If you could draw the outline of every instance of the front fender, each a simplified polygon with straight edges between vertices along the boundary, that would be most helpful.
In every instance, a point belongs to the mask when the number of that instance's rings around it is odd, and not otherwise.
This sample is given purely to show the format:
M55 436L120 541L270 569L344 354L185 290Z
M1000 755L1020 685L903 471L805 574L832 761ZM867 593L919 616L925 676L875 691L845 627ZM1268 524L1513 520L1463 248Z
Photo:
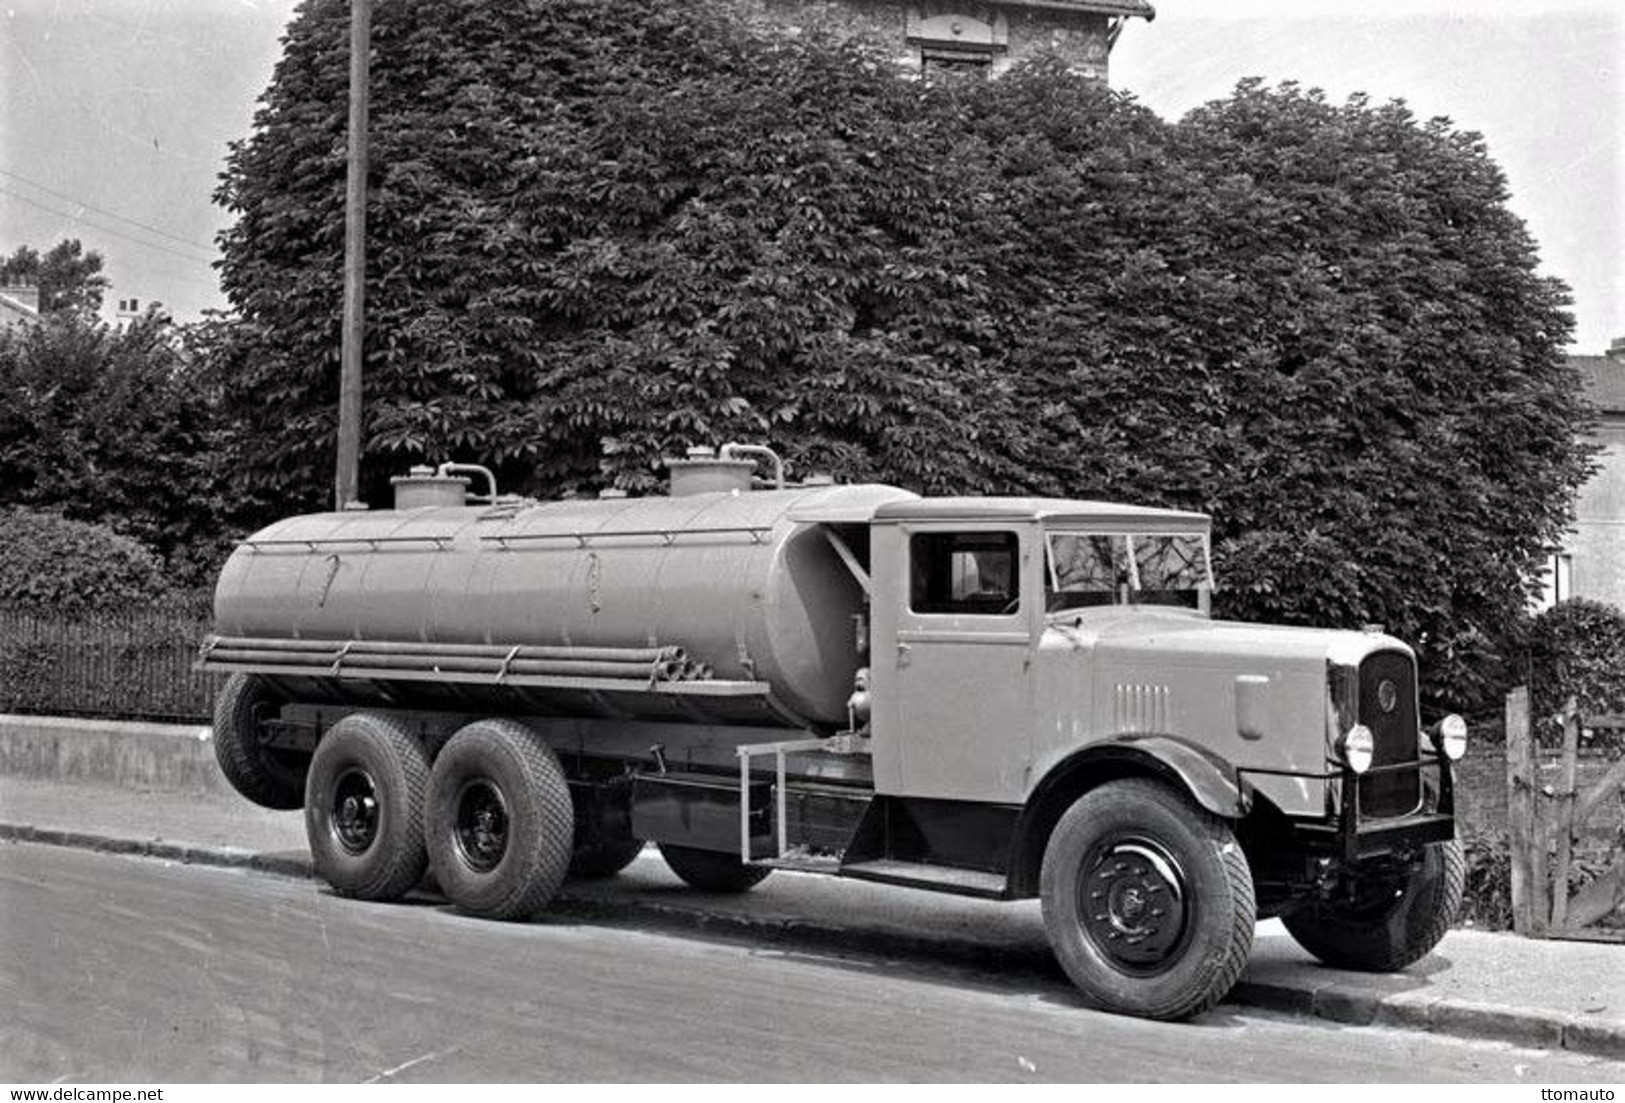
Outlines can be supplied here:
M1174 735L1134 734L1114 737L1082 748L1054 766L1033 790L1020 817L1010 873L1010 890L1015 897L1036 893L1040 865L1049 834L1065 810L1089 789L1125 777L1159 777L1188 795L1203 809L1229 820L1241 819L1252 809L1253 787L1239 776L1235 766L1202 746Z

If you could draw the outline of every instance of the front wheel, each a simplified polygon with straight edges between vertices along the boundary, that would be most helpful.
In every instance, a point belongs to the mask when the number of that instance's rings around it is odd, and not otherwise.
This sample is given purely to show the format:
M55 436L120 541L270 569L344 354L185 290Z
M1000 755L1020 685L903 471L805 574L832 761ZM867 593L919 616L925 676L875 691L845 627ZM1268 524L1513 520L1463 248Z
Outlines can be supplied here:
M1090 1003L1108 1011L1161 1020L1185 1019L1212 1007L1236 983L1250 951L1257 911L1249 866L1227 822L1193 805L1184 795L1161 783L1145 779L1125 779L1105 784L1085 794L1062 816L1048 842L1041 867L1040 890L1046 933L1060 965Z
M1300 945L1327 965L1367 972L1398 972L1428 954L1449 930L1462 901L1466 865L1459 841L1427 845L1418 861L1406 868L1369 867L1355 872L1348 896L1310 904L1282 917L1283 925Z

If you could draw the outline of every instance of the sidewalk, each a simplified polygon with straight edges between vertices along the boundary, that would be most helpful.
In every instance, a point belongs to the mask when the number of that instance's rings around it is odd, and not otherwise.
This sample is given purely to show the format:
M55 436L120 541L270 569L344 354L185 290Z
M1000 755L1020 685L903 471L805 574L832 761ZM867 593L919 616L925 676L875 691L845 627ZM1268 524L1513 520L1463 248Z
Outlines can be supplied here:
M1373 1024L1625 1059L1625 945L1530 941L1507 935L1455 930L1429 957L1404 974L1372 976L1321 967L1295 944L1276 922L1260 923L1250 965L1226 1002L1362 1025ZM685 888L649 848L622 876L605 882L569 884L554 907L608 921L639 921L822 948L855 948L898 955L926 955L1056 978L1036 901L999 904L781 870L744 896L713 896ZM310 876L302 813L266 811L232 795L183 793L0 775L0 839L94 848L206 864L243 866L286 875Z

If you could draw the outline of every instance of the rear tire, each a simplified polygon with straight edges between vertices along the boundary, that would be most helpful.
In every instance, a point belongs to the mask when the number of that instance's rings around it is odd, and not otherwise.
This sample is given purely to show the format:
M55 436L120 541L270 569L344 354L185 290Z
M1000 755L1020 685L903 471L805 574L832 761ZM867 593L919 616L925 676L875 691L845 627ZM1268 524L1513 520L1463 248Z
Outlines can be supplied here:
M770 868L744 864L736 855L662 843L658 845L662 858L676 875L690 886L705 891L722 894L735 894L744 892L758 884L772 872Z
M355 713L340 719L318 744L308 775L305 804L307 834L316 872L340 895L381 902L398 898L419 884L427 864L424 845L423 805L429 770L428 757L421 743L396 721L376 713Z
M1373 873L1360 891L1363 900L1313 903L1282 917L1283 925L1300 945L1328 966L1368 972L1395 972L1425 957L1448 932L1462 901L1466 865L1460 843L1454 840L1426 846L1419 866L1404 873L1388 874Z
M632 863L642 851L644 844L642 840L631 839L600 843L577 850L572 856L568 872L568 878L580 880L592 880L605 879L616 875Z
M479 720L459 730L440 751L431 773L428 798L428 845L430 868L443 893L458 907L474 915L497 920L526 920L548 905L564 881L572 854L574 819L570 790L555 753L535 731L512 719Z
M1186 1019L1212 1007L1229 991L1247 963L1257 910L1249 867L1227 821L1193 805L1185 795L1157 781L1125 778L1087 792L1061 817L1048 842L1041 867L1040 886L1045 928L1057 960L1088 1002L1109 1011L1159 1020Z
M260 737L260 722L275 715L285 701L259 676L237 673L229 676L217 694L214 706L213 735L215 755L221 771L236 791L259 806L277 810L296 810L305 804L306 778L311 761L310 754L265 746Z

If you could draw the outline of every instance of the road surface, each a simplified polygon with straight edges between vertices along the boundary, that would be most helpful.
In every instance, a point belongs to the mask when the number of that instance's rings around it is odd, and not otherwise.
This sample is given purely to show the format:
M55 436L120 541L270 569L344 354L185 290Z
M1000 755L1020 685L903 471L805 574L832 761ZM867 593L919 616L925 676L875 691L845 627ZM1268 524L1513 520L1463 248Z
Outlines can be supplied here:
M1005 978L938 961L796 953L685 932L634 929L596 919L561 918L514 926L466 918L435 902L379 906L339 899L311 882L28 844L0 846L0 1079L17 1082L370 1081L1520 1081L1537 1084L1625 1082L1625 1064L1391 1030L1342 1027L1220 1008L1192 1025L1153 1024L1082 1010L1063 983L1033 977Z

